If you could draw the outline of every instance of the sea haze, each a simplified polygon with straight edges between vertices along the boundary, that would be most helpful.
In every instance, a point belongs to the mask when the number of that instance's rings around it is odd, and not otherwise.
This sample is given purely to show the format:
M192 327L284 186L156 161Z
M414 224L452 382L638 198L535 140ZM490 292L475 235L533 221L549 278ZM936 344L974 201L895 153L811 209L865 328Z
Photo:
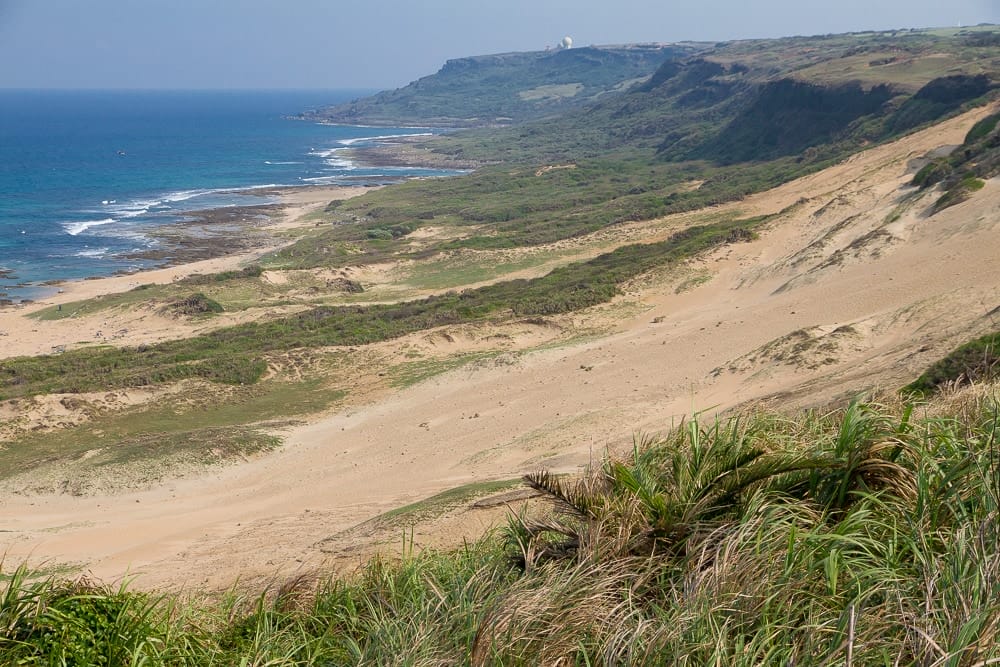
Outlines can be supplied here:
M157 244L148 234L153 227L180 221L187 212L217 207L269 203L267 195L253 193L252 188L322 184L376 184L400 177L445 175L442 171L392 167L362 168L347 161L341 149L375 143L386 136L429 132L419 128L375 128L321 125L287 119L301 111L358 97L359 91L166 92L162 91L5 91L0 91L0 293L16 301L44 293L41 282L106 275L153 266L127 257Z

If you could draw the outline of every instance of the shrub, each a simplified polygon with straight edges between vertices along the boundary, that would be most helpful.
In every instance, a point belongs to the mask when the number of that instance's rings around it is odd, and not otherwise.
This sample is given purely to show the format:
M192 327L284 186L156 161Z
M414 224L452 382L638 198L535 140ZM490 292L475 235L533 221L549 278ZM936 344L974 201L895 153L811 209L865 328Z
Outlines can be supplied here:
M932 186L946 179L952 173L952 169L951 165L947 159L940 158L931 161L917 172L911 183L914 186L925 188Z
M390 230L381 228L368 229L366 233L367 238L374 240L391 240L394 238L392 233Z
M196 293L168 304L168 309L176 314L192 316L224 312L223 306L202 293Z
M974 125L968 133L963 143L969 145L979 141L987 136L994 131L1000 121L1000 113L989 116L981 120Z
M962 345L932 365L916 380L905 387L903 391L908 393L925 394L933 392L946 385L953 384L966 384L994 378L1000 368L1000 332L986 335Z

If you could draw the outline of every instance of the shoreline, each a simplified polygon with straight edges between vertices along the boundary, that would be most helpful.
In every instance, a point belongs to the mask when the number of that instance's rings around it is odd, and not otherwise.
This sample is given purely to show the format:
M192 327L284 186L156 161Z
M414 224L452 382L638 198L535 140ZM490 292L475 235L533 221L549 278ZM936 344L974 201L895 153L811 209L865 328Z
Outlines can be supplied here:
M285 443L274 453L194 477L174 478L148 489L89 496L45 492L0 496L0 506L8 516L8 559L79 564L101 581L134 574L144 589L228 590L234 580L258 582L323 568L353 566L364 550L385 548L350 530L379 515L476 481L513 479L543 467L567 473L593 462L600 452L632 451L633 434L655 434L697 411L708 413L763 401L793 407L819 407L855 397L859 388L896 387L990 322L960 317L1000 300L1000 265L995 261L1000 223L1000 179L991 182L971 200L944 210L928 225L921 205L912 206L898 221L883 223L897 207L900 191L909 192L912 157L961 140L980 116L969 114L938 127L862 152L835 166L706 213L779 216L759 238L719 248L691 262L688 275L656 275L618 303L623 307L575 315L563 345L541 344L533 321L514 322L513 328L447 329L385 344L393 356L351 354L355 366L335 386L358 398L347 407L304 417L302 423L275 425ZM388 363L466 354L477 340L511 350L504 363L469 363L379 395L365 393ZM433 540L438 525L430 518L413 532L418 549ZM836 265L829 264L860 239L878 243ZM615 327L592 339L572 336L611 319ZM833 230L845 235L816 254L815 238ZM82 336L81 326L62 320L41 325ZM871 234L879 223L897 230L897 241ZM66 407L51 397L54 419L61 419ZM692 284L686 277L709 276ZM451 534L455 545L466 535Z
M47 306L124 291L145 283L167 283L197 273L214 273L234 269L245 263L294 242L287 239L281 240L274 234L303 226L302 218L332 201L352 198L384 186L305 185L274 188L266 193L280 198L278 203L239 207L225 207L192 212L193 220L179 223L164 231L166 237L179 244L191 244L191 248L178 254L186 252L187 256L173 260L166 256L160 266L127 273L45 282L37 287L53 290L48 294L32 299L0 306L0 313L13 312L24 315ZM226 251L225 245L235 226L258 230L262 243ZM212 237L201 237L202 245L196 246L199 236L175 233L177 229L205 228L217 224L225 225L226 229ZM266 221L234 220L235 216L247 216L252 214L268 216ZM172 250L157 251L168 255Z

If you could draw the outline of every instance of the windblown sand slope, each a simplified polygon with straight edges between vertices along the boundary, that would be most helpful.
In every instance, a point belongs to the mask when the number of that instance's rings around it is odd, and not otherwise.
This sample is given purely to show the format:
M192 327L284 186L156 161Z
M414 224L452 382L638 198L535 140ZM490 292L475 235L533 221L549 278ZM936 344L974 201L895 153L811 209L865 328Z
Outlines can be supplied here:
M8 557L84 562L101 578L138 574L139 585L227 586L234 578L284 572L327 559L323 539L383 511L473 480L510 478L542 466L570 471L630 442L634 434L659 432L693 410L719 411L758 399L784 407L818 404L875 386L898 387L965 338L996 328L1000 294L1000 182L993 180L969 201L929 217L936 193L919 193L907 185L922 157L933 150L960 143L969 127L986 112L980 110L892 144L872 149L827 170L724 208L752 215L785 211L753 242L733 244L691 264L701 284L679 291L676 281L638 284L614 306L574 316L579 321L625 314L612 335L517 356L510 363L468 366L415 385L360 409L328 416L284 432L286 447L265 458L144 492L106 498L53 496L9 497L0 500Z

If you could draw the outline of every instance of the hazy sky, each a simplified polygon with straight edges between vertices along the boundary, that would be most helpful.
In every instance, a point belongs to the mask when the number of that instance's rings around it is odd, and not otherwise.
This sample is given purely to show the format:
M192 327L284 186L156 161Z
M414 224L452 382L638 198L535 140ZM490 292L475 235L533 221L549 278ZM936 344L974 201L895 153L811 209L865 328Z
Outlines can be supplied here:
M482 2L475 0L0 0L0 87L129 88L392 88L437 70L449 58L496 52L543 49L569 34L577 45L654 41L717 40L913 27L968 25L984 22L1000 23L1000 0L510 0Z

